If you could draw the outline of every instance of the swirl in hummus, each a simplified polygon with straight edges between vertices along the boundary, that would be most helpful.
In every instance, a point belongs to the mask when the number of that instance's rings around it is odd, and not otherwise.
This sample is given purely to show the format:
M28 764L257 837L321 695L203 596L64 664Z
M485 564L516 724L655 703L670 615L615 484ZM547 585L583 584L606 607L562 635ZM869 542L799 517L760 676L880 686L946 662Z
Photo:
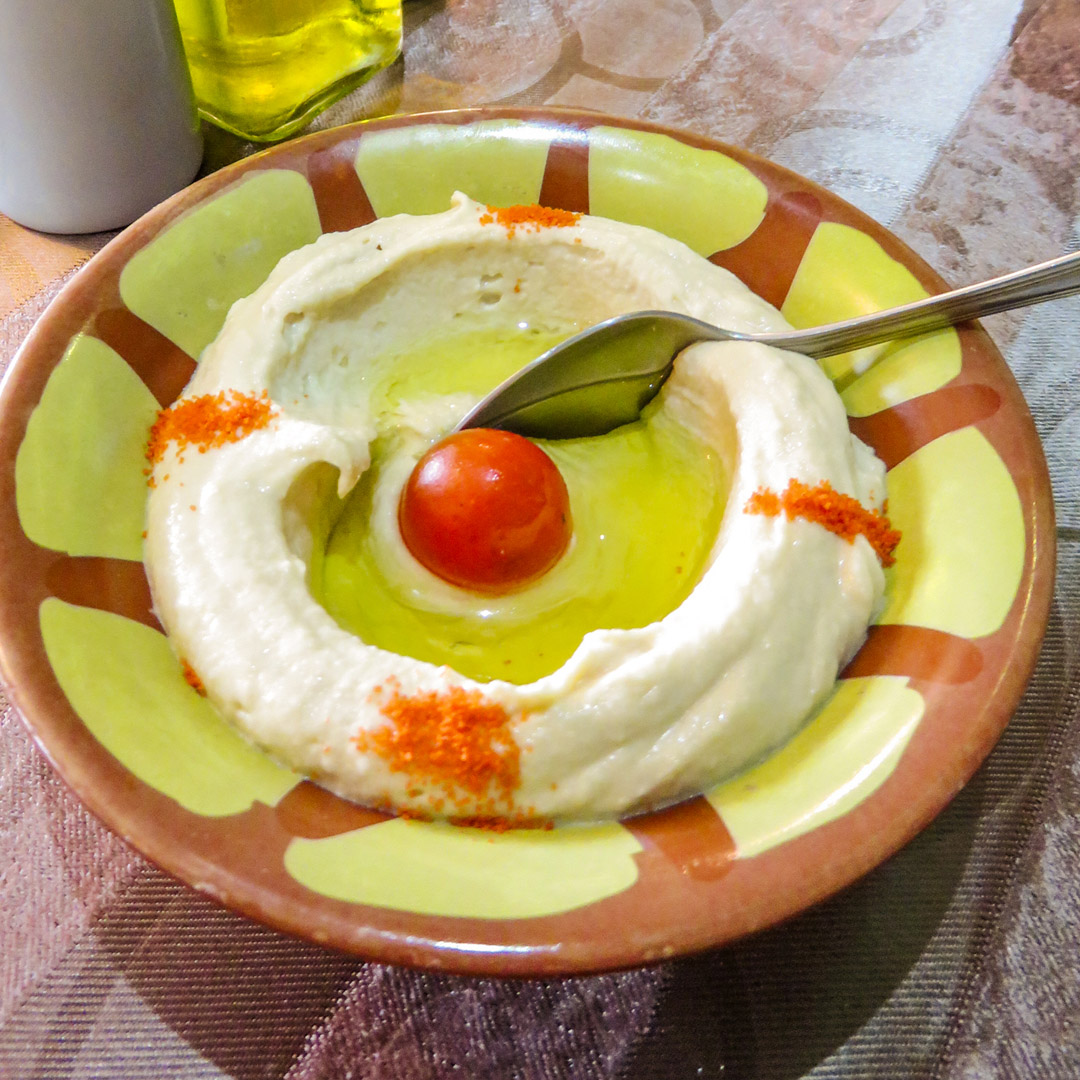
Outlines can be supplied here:
M271 755L354 802L428 816L587 820L652 808L699 792L752 763L788 739L829 692L840 668L855 653L882 598L884 579L878 557L863 535L850 542L807 520L743 512L756 491L826 483L874 511L884 504L884 467L848 430L845 412L833 386L811 359L749 343L700 344L683 351L657 405L719 459L728 483L726 508L697 584L673 611L643 627L590 631L558 670L527 683L472 680L450 668L380 649L344 629L311 594L309 565L325 535L318 505L329 474L343 497L366 471L384 424L355 369L345 394L342 357L386 355L406 335L420 336L491 304L489 281L516 282L498 300L523 316L554 309L576 327L636 308L674 309L736 330L783 330L781 316L731 275L653 231L584 215L561 228L494 228L486 210L459 194L445 214L390 217L349 233L331 234L285 258L255 294L235 304L176 408L217 395L269 404L239 437L201 448L168 441L153 468L145 556L156 610L176 649L227 719ZM440 581L413 561L397 534L396 497L416 461L476 400L459 392L406 403L392 416L399 438L373 497L370 524L425 602L452 611L487 601ZM452 716L461 755L479 754L477 768L437 784L400 737L435 715Z

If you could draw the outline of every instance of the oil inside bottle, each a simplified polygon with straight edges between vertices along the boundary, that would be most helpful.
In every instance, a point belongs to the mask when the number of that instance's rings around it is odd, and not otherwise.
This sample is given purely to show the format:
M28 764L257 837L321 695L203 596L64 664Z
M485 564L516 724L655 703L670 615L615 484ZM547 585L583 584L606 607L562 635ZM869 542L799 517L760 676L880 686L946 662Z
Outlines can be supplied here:
M392 61L401 49L401 0L174 0L199 110L210 121L245 138L267 142L288 137L314 116Z

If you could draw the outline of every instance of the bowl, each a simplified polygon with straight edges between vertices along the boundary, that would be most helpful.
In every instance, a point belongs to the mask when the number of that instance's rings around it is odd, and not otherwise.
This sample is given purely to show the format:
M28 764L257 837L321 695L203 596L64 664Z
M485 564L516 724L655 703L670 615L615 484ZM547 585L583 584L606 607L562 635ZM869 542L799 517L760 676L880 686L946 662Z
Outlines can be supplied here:
M31 331L0 387L0 671L27 725L52 765L89 808L149 859L203 894L273 927L375 960L468 973L523 975L592 972L648 963L730 941L795 914L865 874L926 826L968 780L1005 728L1032 671L1048 615L1054 567L1053 509L1045 460L1027 407L999 352L977 324L876 348L869 369L849 355L824 362L847 408L851 427L888 466L889 512L905 536L887 579L886 606L826 703L785 747L746 772L678 806L612 823L501 833L395 818L345 802L263 756L233 732L187 682L155 618L141 558L145 506L144 441L157 410L176 399L233 301L251 292L283 255L326 232L353 228L388 214L440 212L456 188L489 205L538 203L651 226L735 273L799 327L840 319L943 291L946 284L896 237L827 190L747 152L687 133L575 111L499 108L397 117L334 129L274 148L215 173L160 205L114 239L70 281Z

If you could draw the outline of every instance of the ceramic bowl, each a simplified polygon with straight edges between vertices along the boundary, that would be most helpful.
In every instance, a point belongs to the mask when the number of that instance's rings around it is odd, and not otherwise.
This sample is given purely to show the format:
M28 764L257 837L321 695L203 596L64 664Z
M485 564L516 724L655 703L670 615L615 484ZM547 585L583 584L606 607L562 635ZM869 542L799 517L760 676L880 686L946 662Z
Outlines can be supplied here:
M888 578L886 607L828 701L787 746L744 774L671 809L604 825L495 833L388 817L343 801L275 764L240 739L187 683L156 621L141 560L146 432L158 409L176 399L233 301L255 289L282 255L329 231L352 228L388 214L440 212L456 188L493 206L535 202L651 226L735 273L799 327L840 319L944 290L946 284L894 236L843 201L795 174L738 149L683 133L576 112L491 109L385 119L313 135L226 167L164 203L116 238L67 285L27 338L0 392L0 666L11 693L40 748L82 801L148 858L204 894L274 927L377 960L473 973L540 974L596 971L653 961L722 943L776 922L830 895L881 862L927 824L970 777L1007 724L1034 664L1048 612L1053 572L1053 513L1046 464L1027 407L998 351L977 325L876 348L877 362L859 376L849 355L825 362L858 433L888 466L889 514L904 536Z

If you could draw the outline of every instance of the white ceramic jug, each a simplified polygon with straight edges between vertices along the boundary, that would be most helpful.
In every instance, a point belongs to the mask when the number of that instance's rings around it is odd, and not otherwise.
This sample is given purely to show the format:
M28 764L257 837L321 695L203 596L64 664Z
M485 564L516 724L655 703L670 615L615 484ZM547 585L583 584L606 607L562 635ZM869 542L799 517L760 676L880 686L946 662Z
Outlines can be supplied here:
M203 144L174 11L170 0L0 0L0 210L23 225L49 232L82 233L122 227L191 180L200 165Z

